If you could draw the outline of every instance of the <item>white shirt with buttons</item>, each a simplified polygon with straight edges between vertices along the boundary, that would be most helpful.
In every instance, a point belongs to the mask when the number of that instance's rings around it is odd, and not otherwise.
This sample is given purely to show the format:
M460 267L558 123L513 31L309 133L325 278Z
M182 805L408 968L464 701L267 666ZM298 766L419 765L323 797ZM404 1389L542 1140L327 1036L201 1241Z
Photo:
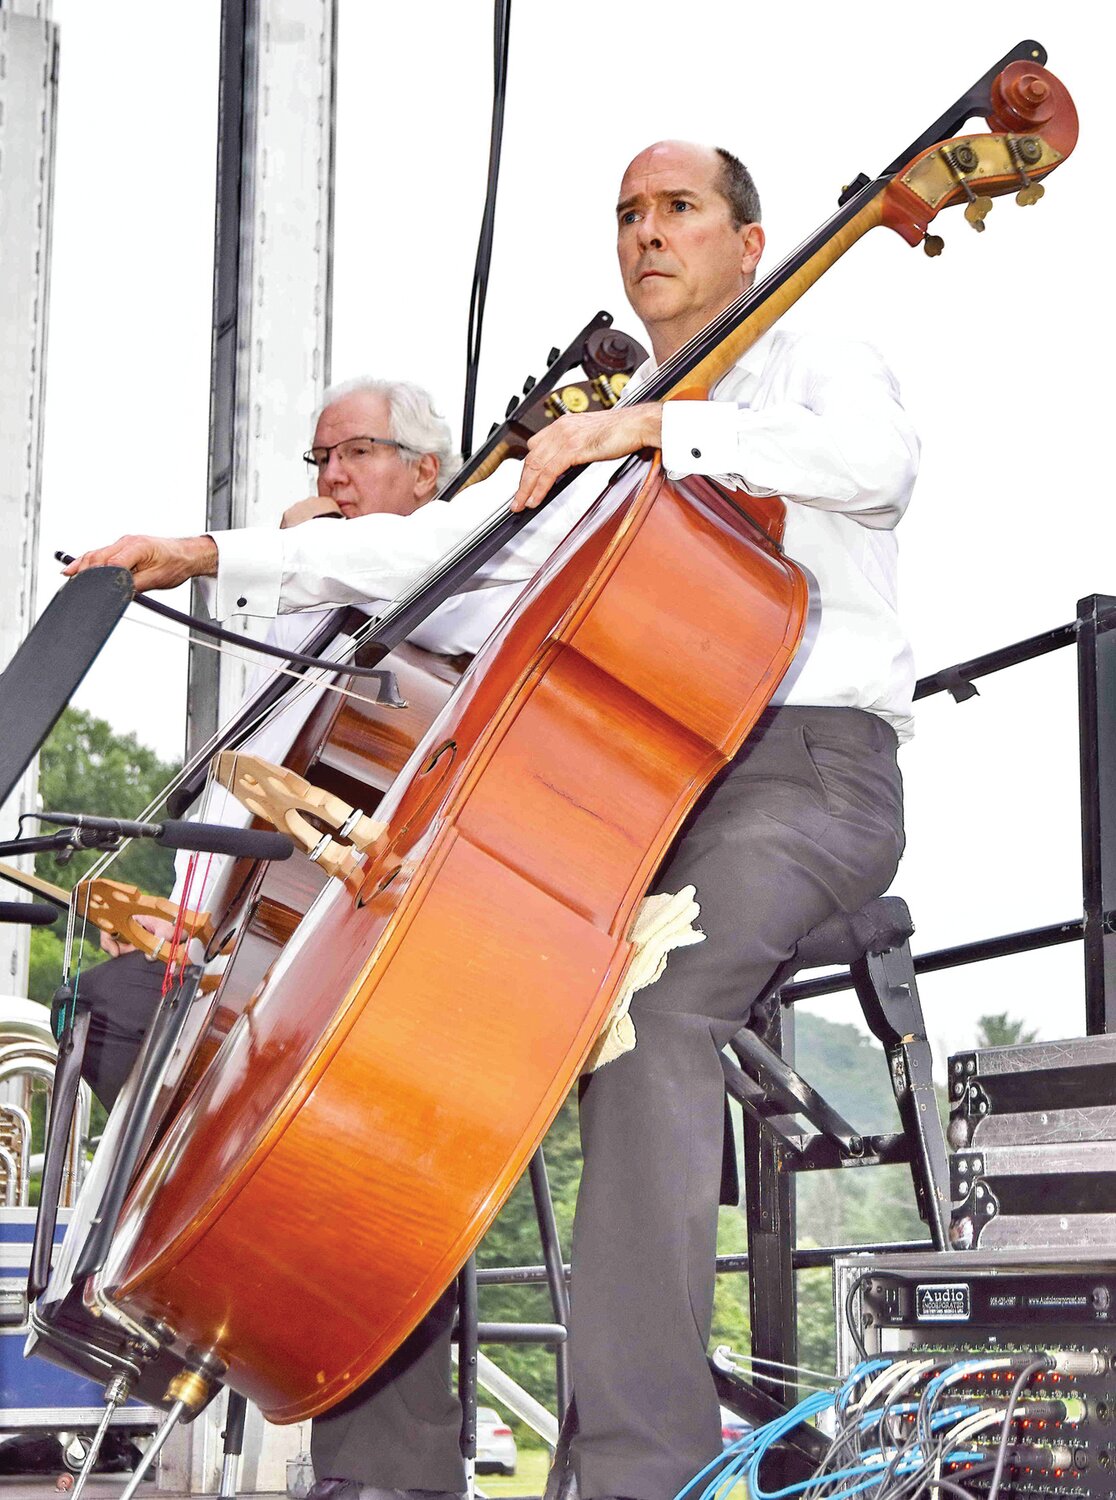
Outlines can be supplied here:
M898 619L896 526L908 503L917 469L918 440L899 402L898 384L877 353L867 345L774 329L749 350L715 387L708 402L667 402L663 410L662 460L671 475L706 474L757 495L778 494L787 500L786 552L806 569L812 583L808 634L776 701L815 706L852 706L874 712L892 723L902 739L910 735L914 660ZM253 529L212 533L219 555L214 608L220 618L238 612L265 615L397 597L510 499L516 484L501 471L445 504L433 500L410 516L368 515L344 521L318 520L285 530ZM475 651L520 590L604 487L616 463L592 465L477 572L474 589L446 602L409 639L442 652ZM634 377L635 390L654 370L649 362Z

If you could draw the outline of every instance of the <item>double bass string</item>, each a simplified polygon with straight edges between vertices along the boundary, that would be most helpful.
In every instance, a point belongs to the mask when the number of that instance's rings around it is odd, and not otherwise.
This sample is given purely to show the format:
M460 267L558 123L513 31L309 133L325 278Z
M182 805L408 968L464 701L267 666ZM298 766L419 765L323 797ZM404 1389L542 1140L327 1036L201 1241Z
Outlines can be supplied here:
M372 706L379 706L377 700L364 693L316 678L307 678L306 674L291 667L276 665L271 670L271 676L285 676L305 688L316 688ZM124 615L124 622L143 629L165 634L179 641L185 640L182 632L170 625L162 625L143 616ZM239 651L215 641L200 638L189 643L249 664L254 664L256 659L247 652ZM298 698L293 689L291 694L260 713L250 727L250 733L255 733L269 716L277 717ZM203 752L199 752L191 766L183 768L183 775L200 763L200 757ZM346 663L343 658L337 660L342 674ZM216 732L215 738L219 738L227 725ZM169 783L166 792L167 797L174 788ZM355 634L350 638L355 646L357 642ZM323 666L331 665L328 660L323 659Z
M247 733L251 735L295 705L304 694L313 690L329 691L368 703L376 701L362 694L324 679L339 672L343 674L345 663L343 658L337 661L323 659L321 672L311 675L278 665L272 670L271 677L284 675L292 678L297 685L276 703L261 712L248 726ZM241 711L238 707L138 815L139 820L146 821L162 808L178 786L208 760L209 764L205 785L200 800L203 809L211 803L215 784L214 755L229 727ZM83 879L101 878L132 840L125 840L118 849L104 853L92 866ZM199 643L220 654L227 653L237 659L252 661L251 655L203 639ZM126 615L125 619L149 629L160 630L180 638L173 630ZM355 643L346 649L346 656L355 648Z

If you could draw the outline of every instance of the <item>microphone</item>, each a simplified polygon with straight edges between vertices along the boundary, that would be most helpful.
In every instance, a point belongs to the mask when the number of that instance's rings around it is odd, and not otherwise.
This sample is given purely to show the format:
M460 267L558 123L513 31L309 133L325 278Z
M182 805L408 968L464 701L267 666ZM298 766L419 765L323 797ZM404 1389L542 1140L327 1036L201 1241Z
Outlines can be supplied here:
M284 860L290 858L295 848L294 842L288 835L272 831L235 828L216 824L197 823L184 820L169 820L160 825L160 833L155 836L157 842L172 848L232 855L260 860Z
M34 926L45 926L54 923L59 914L57 909L45 903L31 902L0 901L0 923L17 923Z
M75 846L79 848L110 848L125 838L150 838L166 847L201 852L224 854L260 860L284 860L290 858L295 848L293 840L283 833L183 820L168 820L161 824L83 814L45 812L37 815L40 821L74 830Z

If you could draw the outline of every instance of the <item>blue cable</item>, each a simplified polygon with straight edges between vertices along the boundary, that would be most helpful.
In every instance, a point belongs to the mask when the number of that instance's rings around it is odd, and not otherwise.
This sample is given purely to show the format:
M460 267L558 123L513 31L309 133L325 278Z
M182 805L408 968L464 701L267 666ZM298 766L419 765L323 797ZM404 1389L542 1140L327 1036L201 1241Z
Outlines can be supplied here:
M693 1493L696 1485L715 1469L716 1475L697 1496L695 1500L717 1500L742 1478L756 1456L754 1449L761 1448L760 1456L783 1434L815 1414L832 1406L835 1399L833 1392L820 1392L809 1397L783 1416L747 1434L708 1463L676 1496L674 1500L682 1500Z
M725 1454L739 1450L743 1453L747 1453L755 1439L756 1432L763 1429L756 1429L746 1434L704 1466L675 1496L675 1500L683 1500L698 1482L715 1469L719 1470L725 1461ZM713 1500L721 1476L718 1472L717 1479L702 1491L696 1500ZM734 1473L738 1465L736 1457L729 1461Z
M750 1500L786 1500L820 1484L826 1486L826 1500L848 1500L889 1479L914 1475L933 1460L936 1454L922 1440L889 1456L883 1447L860 1454L861 1462L768 1492L758 1478L762 1463L769 1450L792 1430L832 1407L842 1416L860 1382L894 1363L893 1359L879 1358L858 1363L836 1392L818 1392L807 1397L789 1411L746 1434L715 1457L679 1491L674 1500L725 1500L741 1479L747 1484ZM927 1384L919 1400L890 1407L892 1414L928 1412L926 1437L980 1412L980 1405L965 1401L937 1412L928 1410L944 1386L963 1376L990 1367L995 1362L987 1359L960 1361L943 1370ZM941 1455L941 1461L950 1464L981 1461L985 1451L969 1449ZM857 1430L866 1431L888 1411L889 1404L859 1415ZM695 1497L695 1487L709 1475L713 1476ZM844 1488L833 1490L830 1485L846 1481Z
M931 1417L931 1431L937 1426L947 1425L950 1421L959 1420L977 1413L981 1408L973 1403L945 1408ZM886 1407L872 1409L864 1415L860 1423L860 1430L864 1430L878 1422ZM890 1407L889 1414L894 1415L918 1412L919 1402L906 1402Z
M756 1448L748 1468L747 1483L752 1500L776 1500L779 1496L799 1493L809 1482L788 1487L784 1491L768 1492L761 1485L759 1479L759 1468L766 1453L782 1436L834 1404L834 1398L827 1392L816 1396L806 1398L784 1416L776 1419L758 1431Z
M883 1357L861 1361L848 1375L837 1392L814 1392L783 1415L743 1436L704 1466L678 1493L674 1500L724 1500L742 1478L748 1484L751 1500L779 1500L799 1494L817 1482L817 1476L772 1492L765 1491L759 1481L759 1468L767 1452L790 1431L830 1408L842 1415L860 1383L895 1362ZM869 1470L863 1464L824 1476L831 1481L867 1475L863 1482L842 1493L848 1496L877 1483L883 1470L882 1462ZM711 1474L711 1479L695 1494L696 1487Z

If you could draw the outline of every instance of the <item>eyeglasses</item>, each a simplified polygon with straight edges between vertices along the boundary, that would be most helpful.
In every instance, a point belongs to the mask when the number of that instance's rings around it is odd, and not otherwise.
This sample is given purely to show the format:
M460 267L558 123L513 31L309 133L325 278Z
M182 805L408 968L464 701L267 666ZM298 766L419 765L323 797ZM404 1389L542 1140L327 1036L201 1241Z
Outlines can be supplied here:
M409 453L415 451L394 440L367 436L357 436L332 445L312 448L302 455L305 462L320 472L327 467L331 455L335 450L344 465L359 464L373 455L375 445L394 448L400 451Z

